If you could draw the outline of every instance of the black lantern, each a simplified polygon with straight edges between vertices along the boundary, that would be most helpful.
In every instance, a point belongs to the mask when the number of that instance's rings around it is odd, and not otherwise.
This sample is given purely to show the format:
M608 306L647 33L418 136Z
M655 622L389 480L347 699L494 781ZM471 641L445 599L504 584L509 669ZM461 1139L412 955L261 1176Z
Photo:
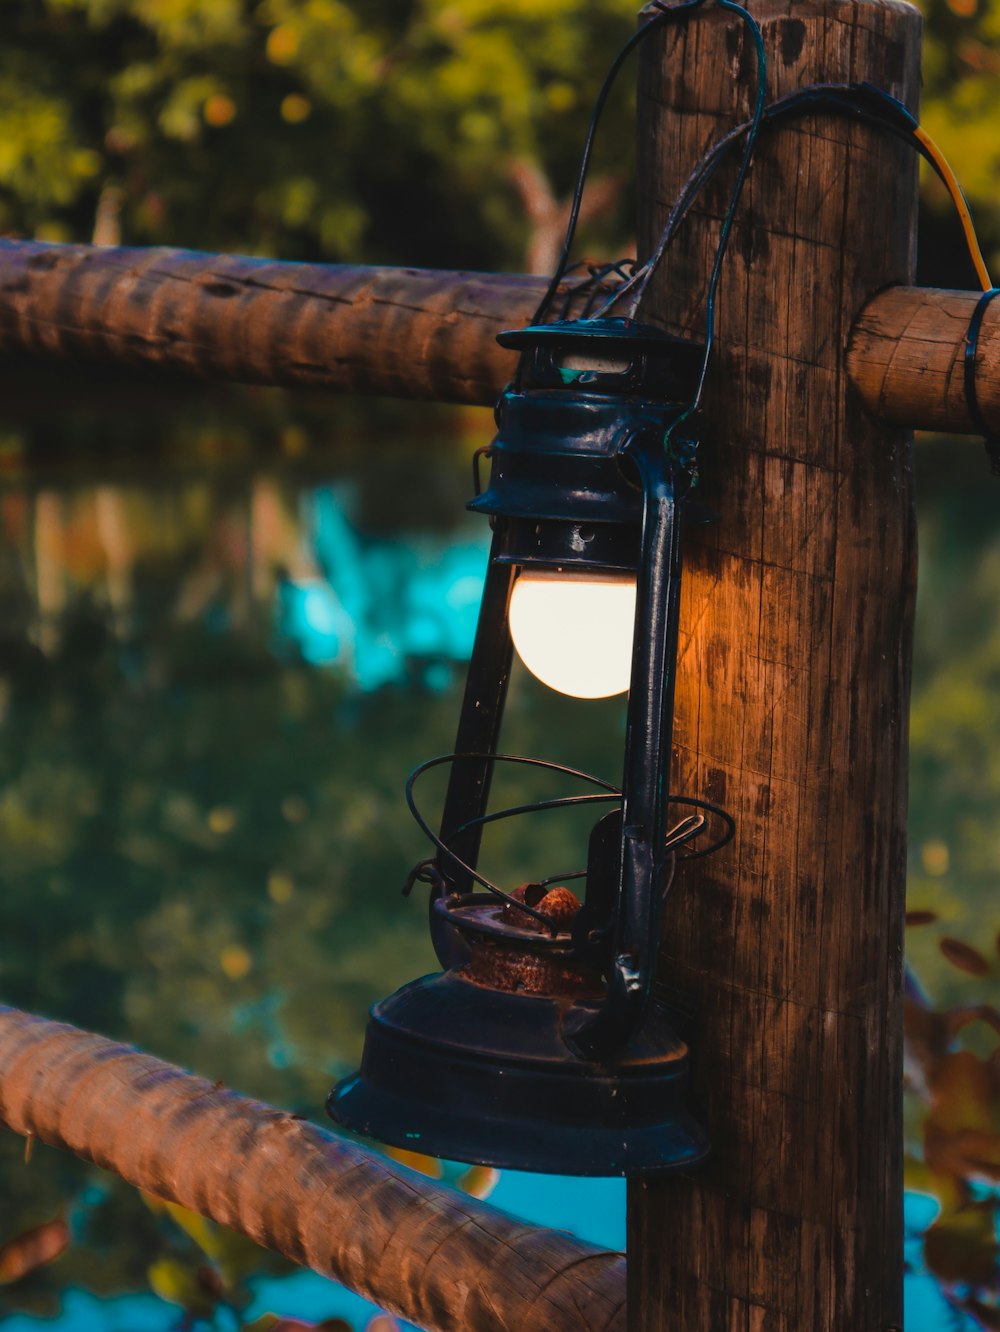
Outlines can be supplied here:
M520 1169L596 1175L631 1174L691 1165L709 1150L704 1133L688 1109L690 1012L655 986L663 903L678 859L708 853L732 835L732 820L707 802L668 795L680 569L680 512L693 482L693 447L672 437L695 393L705 348L628 319L596 318L544 324L501 335L501 344L522 351L517 381L499 399L489 485L468 507L490 516L495 533L454 754L421 765L406 787L411 810L437 850L410 878L431 885L431 932L444 971L415 981L372 1007L360 1073L335 1087L327 1107L339 1124L380 1141L440 1156ZM622 788L556 764L497 752L514 644L530 669L551 686L588 698L629 690ZM477 861L484 825L536 811L588 803L599 808L587 851L582 902L559 875L506 892L481 875ZM551 769L593 789L490 813L486 802L497 762ZM439 834L434 833L417 806L413 786L422 773L443 763L452 765ZM597 622L610 655L572 648L572 630L584 617ZM712 845L691 848L715 815L720 829Z

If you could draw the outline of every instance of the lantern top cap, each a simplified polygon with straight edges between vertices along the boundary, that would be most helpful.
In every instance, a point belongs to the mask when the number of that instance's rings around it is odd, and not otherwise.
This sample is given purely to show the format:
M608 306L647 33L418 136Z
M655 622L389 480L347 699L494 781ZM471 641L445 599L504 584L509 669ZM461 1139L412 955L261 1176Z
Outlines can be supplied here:
M535 345L577 343L654 346L663 350L683 348L688 351L696 349L700 355L702 345L668 333L656 326L621 317L565 320L500 332L497 336L498 343L505 348L517 349Z

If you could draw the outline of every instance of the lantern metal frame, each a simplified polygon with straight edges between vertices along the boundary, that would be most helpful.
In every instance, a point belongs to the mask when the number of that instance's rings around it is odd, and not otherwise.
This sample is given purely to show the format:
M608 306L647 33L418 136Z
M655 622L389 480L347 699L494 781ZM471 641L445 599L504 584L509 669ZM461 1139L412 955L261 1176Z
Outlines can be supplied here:
M695 483L694 448L669 433L685 412L704 349L630 320L607 318L557 322L501 335L501 342L522 351L519 374L499 402L489 484L467 507L490 516L494 534L454 752L422 763L407 783L407 801L437 854L418 863L406 886L430 884L430 933L444 973L413 982L373 1008L360 1074L333 1089L329 1110L341 1124L394 1144L487 1164L584 1174L636 1173L691 1165L708 1152L706 1137L688 1108L691 1016L678 996L654 991L664 901L678 858L709 853L733 836L732 819L709 801L668 795L680 587L680 510ZM497 752L513 654L508 613L513 584L522 569L636 573L636 608L621 788L561 764ZM493 884L477 867L483 829L494 822L542 810L612 802L590 833L586 869L538 879L533 890L583 877L586 893L571 923L552 921L533 903ZM524 763L598 786L599 790L490 811L487 804L496 763ZM422 774L445 763L451 767L438 833L418 808L413 787ZM709 832L710 819L722 824L710 847L691 845Z
M616 54L595 102L572 199L562 253L530 328L500 335L501 344L522 351L515 383L501 396L489 487L468 506L491 516L494 538L439 836L417 815L438 851L409 877L431 885L431 933L444 973L414 982L372 1008L360 1073L335 1087L327 1106L342 1125L399 1145L486 1164L581 1174L637 1173L694 1164L709 1150L705 1135L688 1109L691 1015L677 997L654 991L663 902L681 846L705 831L712 810L724 823L718 846L733 835L730 816L705 804L670 830L668 789L680 575L680 512L695 479L693 424L703 389L713 341L715 299L723 259L765 106L767 61L759 25L736 0L715 1L740 17L753 42L758 72L754 109L707 284L705 340L699 345L634 322L640 294L661 260L673 231L591 317L545 324L567 268L597 126L612 85L632 48L666 23L687 22L705 0L653 1L654 11ZM485 881L476 868L513 654L507 611L519 567L636 571L637 597L620 808L601 817L589 838L585 899L572 920L539 922L547 913ZM627 319L609 317L612 306L635 289ZM486 902L471 890L476 880L488 889ZM544 805L503 811L504 818Z

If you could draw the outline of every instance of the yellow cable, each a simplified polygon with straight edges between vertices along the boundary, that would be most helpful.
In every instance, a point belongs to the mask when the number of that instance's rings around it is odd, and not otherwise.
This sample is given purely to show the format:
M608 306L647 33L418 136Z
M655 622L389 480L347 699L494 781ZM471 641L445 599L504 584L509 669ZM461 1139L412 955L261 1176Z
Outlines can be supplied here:
M978 279L984 291L992 289L993 285L980 247L972 217L960 185L952 169L940 149L923 128L918 126L913 131L915 138L923 145L938 167L962 225L971 260L975 268Z

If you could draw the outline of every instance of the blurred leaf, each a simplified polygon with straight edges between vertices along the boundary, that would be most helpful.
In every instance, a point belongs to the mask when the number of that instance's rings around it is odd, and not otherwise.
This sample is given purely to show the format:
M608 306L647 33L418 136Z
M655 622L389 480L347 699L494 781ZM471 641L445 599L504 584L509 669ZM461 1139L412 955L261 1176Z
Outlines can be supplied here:
M194 1273L196 1281L201 1289L211 1300L220 1301L226 1292L224 1283L220 1273L216 1268L206 1265L201 1265L196 1268Z
M995 1235L993 1209L991 1203L977 1203L934 1223L924 1236L924 1253L928 1268L939 1280L951 1284L965 1283L977 1287L988 1286L995 1278L997 1261L1000 1251Z
M909 927L914 927L934 923L938 920L938 916L936 912L929 910L908 910L905 914L905 924Z
M0 1247L0 1284L8 1284L18 1280L57 1258L67 1249L70 1241L69 1229L64 1220L57 1218L24 1232Z
M209 1258L216 1259L219 1253L219 1235L222 1229L214 1222L201 1215L174 1202L164 1201L161 1210L188 1235Z
M147 1274L150 1287L159 1298L182 1307L189 1315L206 1318L212 1314L219 1301L205 1289L196 1272L178 1260L170 1257L162 1257L149 1266Z
M960 1179L1000 1181L1000 1101L996 1094L994 1070L991 1063L979 1059L969 1051L957 1051L940 1060L932 1086L932 1105L924 1129L924 1156L929 1167L937 1173L952 1175Z
M962 1181L950 1174L941 1174L931 1169L923 1160L907 1155L904 1160L904 1185L905 1189L924 1194L936 1199L940 1204L942 1216L958 1211L969 1201L969 1192Z
M262 1249L252 1239L180 1205L143 1193L143 1199L152 1211L170 1218L212 1261L215 1266L198 1270L217 1285L216 1295L234 1291L261 1265Z
M927 1135L925 1142L925 1151L929 1161L940 1171L953 1174L958 1178L981 1182L1000 1183L1000 1134L980 1132L975 1130L963 1130L949 1135Z
M234 1289L259 1269L263 1257L262 1248L251 1238L227 1227L218 1225L212 1240L214 1252L211 1256L219 1268L228 1288Z
M495 1188L500 1178L500 1172L491 1167L476 1165L471 1167L458 1178L457 1183L458 1188L467 1194L480 1200L488 1198Z
M932 1109L927 1121L928 1127L943 1132L953 1132L965 1129L989 1130L993 1129L996 1110L994 1103L991 1072L987 1064L968 1051L956 1051L944 1057L939 1062L932 1086Z
M965 1311L972 1315L986 1332L997 1332L1000 1328L1000 1309L995 1305L987 1305L975 1298L970 1298L961 1304Z
M406 1149L383 1145L381 1149L388 1157L409 1168L434 1179L441 1179L443 1175L443 1167L440 1160L422 1153Z
M990 965L984 956L971 946L952 938L946 937L941 939L939 943L940 951L951 964L960 970L975 976L986 975L990 970Z

